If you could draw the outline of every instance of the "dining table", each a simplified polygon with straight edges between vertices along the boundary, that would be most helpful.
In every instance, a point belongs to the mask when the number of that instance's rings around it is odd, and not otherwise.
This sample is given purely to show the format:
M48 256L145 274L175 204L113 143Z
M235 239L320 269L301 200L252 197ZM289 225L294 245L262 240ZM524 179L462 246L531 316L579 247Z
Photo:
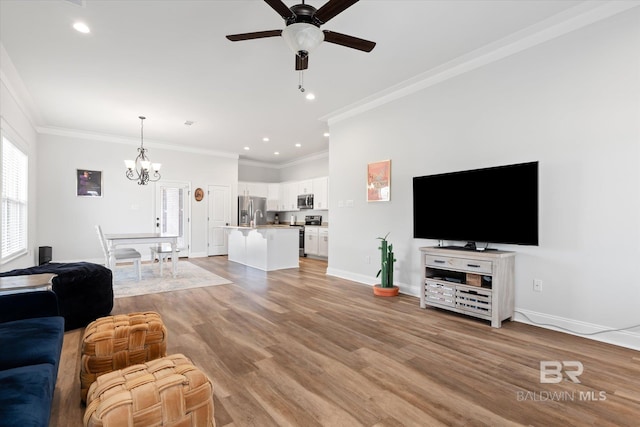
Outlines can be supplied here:
M158 244L167 243L171 245L172 275L177 278L177 267L178 257L177 244L178 236L174 235L166 235L159 233L120 233L118 234L103 234L109 248L110 257L109 258L110 268L114 270L116 261L115 258L114 253L117 246L128 245L153 244Z

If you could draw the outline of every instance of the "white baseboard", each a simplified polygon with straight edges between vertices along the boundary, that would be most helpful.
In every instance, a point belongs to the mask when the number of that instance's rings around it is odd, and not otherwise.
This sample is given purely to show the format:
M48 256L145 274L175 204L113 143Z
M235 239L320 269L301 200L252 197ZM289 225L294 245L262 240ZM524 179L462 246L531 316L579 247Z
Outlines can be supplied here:
M332 276L337 277L359 283L372 286L381 282L377 279L369 276L353 273L348 271L331 268L327 268L326 274ZM399 292L403 294L419 297L419 287L396 282L394 284L399 287Z
M516 308L515 321L570 334L593 340L607 343L636 350L640 350L640 333L629 330L621 331L611 331L613 328L542 313ZM628 327L634 325L622 325L622 327Z
M203 258L208 257L208 254L205 252L192 252L189 254L189 258Z

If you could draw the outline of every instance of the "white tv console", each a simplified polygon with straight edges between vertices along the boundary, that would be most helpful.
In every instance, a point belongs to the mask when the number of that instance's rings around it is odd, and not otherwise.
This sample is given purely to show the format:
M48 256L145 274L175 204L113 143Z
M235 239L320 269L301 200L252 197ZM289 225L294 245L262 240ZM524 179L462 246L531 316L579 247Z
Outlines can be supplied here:
M504 320L514 317L514 273L515 253L497 250L477 251L439 247L421 247L421 275L420 308L430 306L440 308L476 317L490 321L492 327L499 328Z

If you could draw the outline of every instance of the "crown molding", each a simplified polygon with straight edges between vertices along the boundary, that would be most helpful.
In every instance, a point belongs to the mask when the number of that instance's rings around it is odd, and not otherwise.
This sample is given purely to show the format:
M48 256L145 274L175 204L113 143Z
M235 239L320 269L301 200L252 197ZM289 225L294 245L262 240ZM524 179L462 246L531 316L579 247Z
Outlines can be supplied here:
M328 122L330 126L388 103L412 94L478 68L505 58L612 16L636 7L640 6L640 1L633 0L629 1L586 1L578 5L531 26L483 47L388 88L320 118L320 120Z
M275 164L262 162L244 159L240 159L238 163L239 165L260 167L276 169L282 169L293 166L321 159L328 158L329 154L328 150L301 157L296 159L290 162L278 164Z
M141 143L139 139L114 135L63 128L47 126L39 126L35 128L39 134L77 138L91 141L113 143L138 146ZM201 154L234 159L238 159L239 155L236 153L181 146L145 139L145 145L161 149L190 153Z

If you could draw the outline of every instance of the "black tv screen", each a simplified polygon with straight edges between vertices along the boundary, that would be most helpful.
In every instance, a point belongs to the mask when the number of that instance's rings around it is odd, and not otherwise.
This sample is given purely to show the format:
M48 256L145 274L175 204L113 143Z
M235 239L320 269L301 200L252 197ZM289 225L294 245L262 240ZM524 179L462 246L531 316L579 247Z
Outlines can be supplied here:
M424 176L413 178L413 206L414 238L418 238L455 241L528 245L538 245L538 162L525 163Z

